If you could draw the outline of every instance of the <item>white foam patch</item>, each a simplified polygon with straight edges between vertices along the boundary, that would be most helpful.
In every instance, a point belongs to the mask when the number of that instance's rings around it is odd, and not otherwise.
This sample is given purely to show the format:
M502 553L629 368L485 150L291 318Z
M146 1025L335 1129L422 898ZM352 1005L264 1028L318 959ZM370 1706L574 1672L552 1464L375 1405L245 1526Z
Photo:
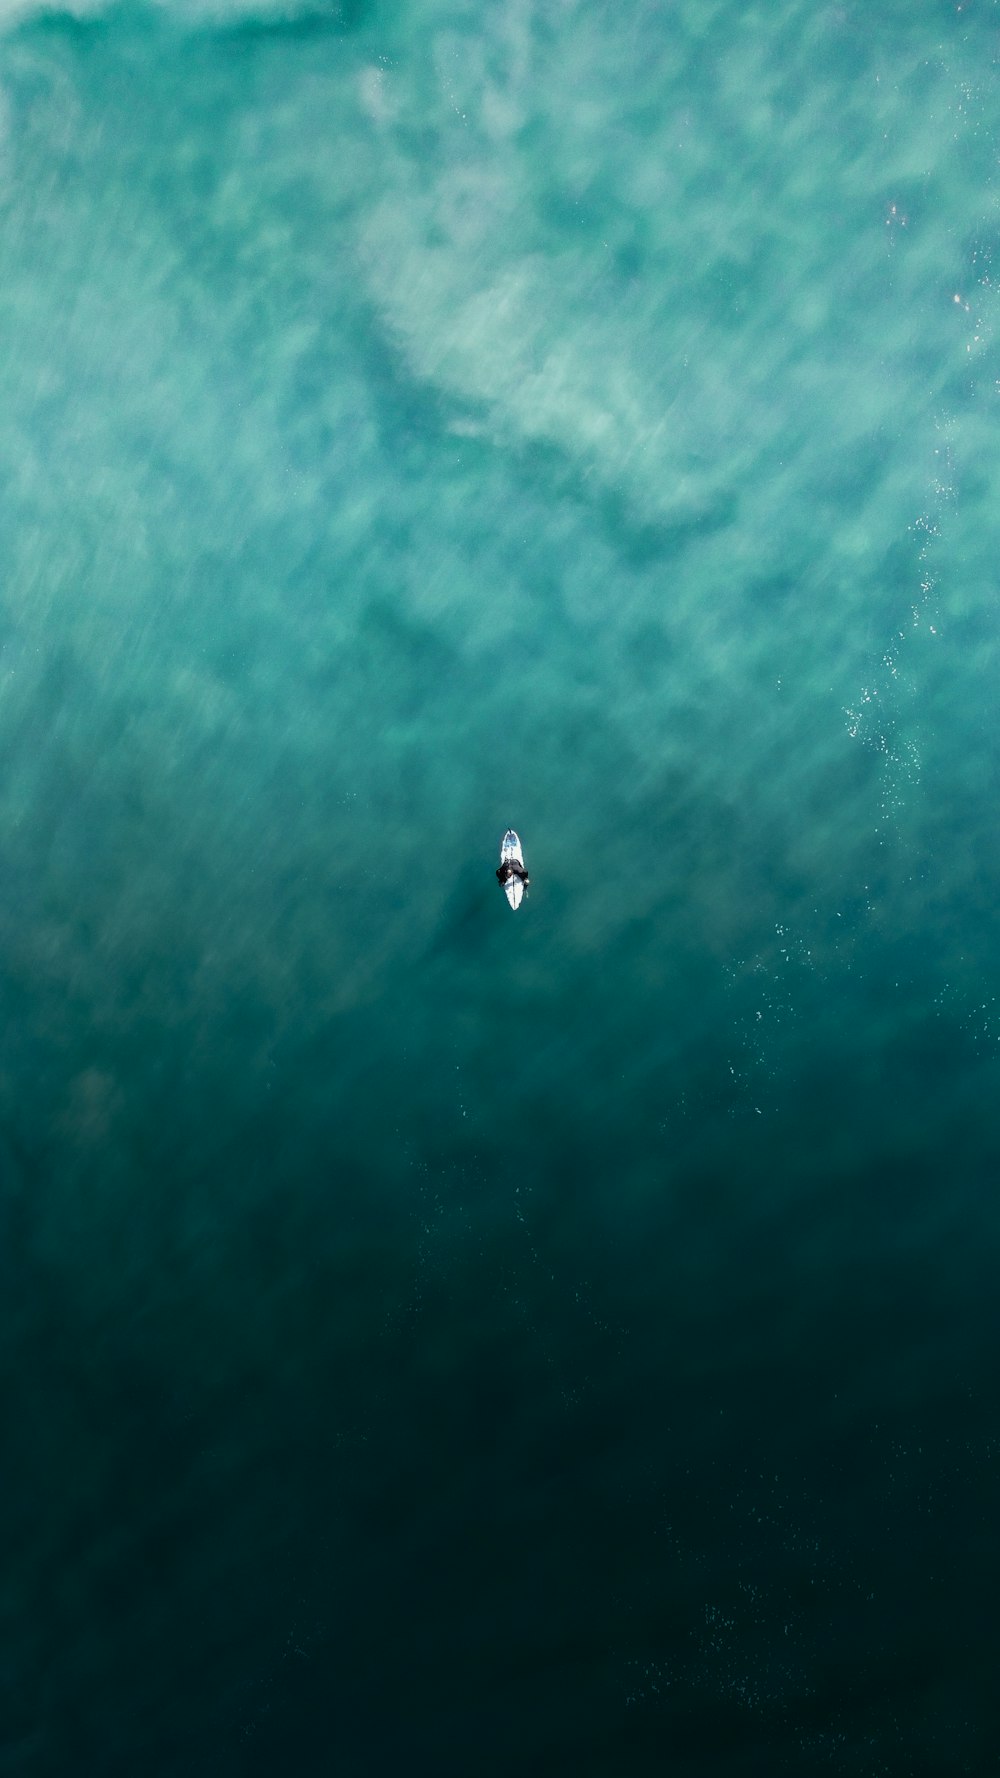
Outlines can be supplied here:
M705 516L770 453L797 464L799 484L881 425L901 424L892 375L874 379L871 364L885 362L886 315L876 304L849 361L829 348L837 314L859 282L879 287L887 246L880 214L845 247L815 224L830 204L868 204L868 169L857 170L848 118L839 164L801 152L826 104L839 105L842 94L807 82L789 110L787 74L748 36L719 49L716 100L696 113L688 102L688 61L697 31L620 33L615 17L594 10L584 31L525 6L467 36L462 5L441 5L424 53L415 47L364 90L363 104L376 132L377 198L359 224L358 252L370 293L414 375L472 408L498 442L552 445L651 518L688 522ZM838 436L819 438L807 424L817 400L837 417ZM750 115L731 99L746 88L747 57L761 104ZM719 130L735 135L731 160L718 160ZM827 400L847 379L856 382L856 400ZM896 121L897 100L885 95L886 122ZM422 137L433 138L432 152L413 151ZM864 524L858 550L871 547Z
M339 15L337 6L317 4L317 0L150 0L150 11L163 13L185 25L234 26L244 23L276 24L328 19L335 23ZM116 11L115 0L0 0L0 31L10 29L36 18L59 16L85 21Z
M82 20L96 17L108 9L106 0L0 0L0 31L14 27L33 17L60 15Z

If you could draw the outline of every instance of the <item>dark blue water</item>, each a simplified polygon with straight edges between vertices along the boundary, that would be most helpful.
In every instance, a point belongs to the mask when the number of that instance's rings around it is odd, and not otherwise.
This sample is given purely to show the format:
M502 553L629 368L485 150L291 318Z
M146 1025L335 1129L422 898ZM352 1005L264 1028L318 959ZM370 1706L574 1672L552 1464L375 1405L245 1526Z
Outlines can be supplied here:
M0 1335L6 1401L0 1495L1 1778L294 1778L981 1774L996 1767L1000 958L997 912L998 219L996 6L604 5L594 0L170 5L3 10L0 43ZM522 835L532 891L512 916L492 876L505 827Z

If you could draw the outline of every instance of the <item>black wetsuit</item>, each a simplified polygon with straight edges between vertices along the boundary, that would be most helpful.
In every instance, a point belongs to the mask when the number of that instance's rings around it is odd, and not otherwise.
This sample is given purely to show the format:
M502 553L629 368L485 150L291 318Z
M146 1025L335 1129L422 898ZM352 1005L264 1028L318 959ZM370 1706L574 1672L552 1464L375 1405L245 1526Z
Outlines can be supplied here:
M529 881L528 873L524 867L513 860L507 860L497 869L496 874L499 883L504 886L513 878L519 879L523 884L527 885Z

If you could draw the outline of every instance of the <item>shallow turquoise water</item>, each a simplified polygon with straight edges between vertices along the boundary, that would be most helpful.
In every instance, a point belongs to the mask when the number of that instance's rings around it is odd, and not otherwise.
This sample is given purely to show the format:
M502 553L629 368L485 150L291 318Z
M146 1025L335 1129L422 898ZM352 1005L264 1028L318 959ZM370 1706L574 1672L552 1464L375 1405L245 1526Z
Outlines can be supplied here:
M985 1771L995 1756L998 1220L997 569L998 255L996 7L674 4L197 5L0 11L0 618L2 1346L8 1383L0 1774L119 1774L880 1773ZM505 826L523 836L531 899L511 917L492 875Z

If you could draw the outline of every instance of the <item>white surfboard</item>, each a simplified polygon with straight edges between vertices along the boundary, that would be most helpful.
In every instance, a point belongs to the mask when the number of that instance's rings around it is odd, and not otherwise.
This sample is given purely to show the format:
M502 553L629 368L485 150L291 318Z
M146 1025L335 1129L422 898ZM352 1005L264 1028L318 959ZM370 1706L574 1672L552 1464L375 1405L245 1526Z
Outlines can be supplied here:
M524 858L519 838L515 830L508 830L502 840L500 850L500 863L513 862L524 868ZM520 906L524 891L524 883L514 876L504 886L504 892L512 909L516 910Z

